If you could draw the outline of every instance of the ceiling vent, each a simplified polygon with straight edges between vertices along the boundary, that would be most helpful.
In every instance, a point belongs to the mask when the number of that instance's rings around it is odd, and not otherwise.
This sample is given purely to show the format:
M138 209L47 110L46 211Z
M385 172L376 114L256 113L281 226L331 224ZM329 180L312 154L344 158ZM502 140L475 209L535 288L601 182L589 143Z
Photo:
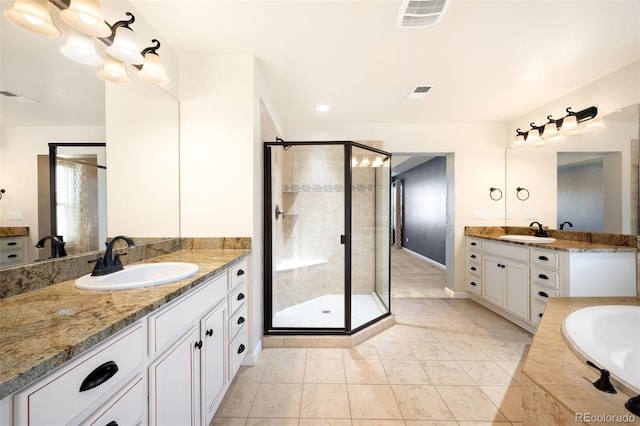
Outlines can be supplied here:
M4 96L5 97L12 102L19 103L37 103L37 101L15 93L13 92L8 91L0 90L0 95Z
M406 99L418 99L424 97L426 94L431 88L431 86L422 85L418 85L420 86L416 86L407 96Z
M436 25L446 10L450 0L403 0L399 11L396 23L398 27L405 28L422 28Z

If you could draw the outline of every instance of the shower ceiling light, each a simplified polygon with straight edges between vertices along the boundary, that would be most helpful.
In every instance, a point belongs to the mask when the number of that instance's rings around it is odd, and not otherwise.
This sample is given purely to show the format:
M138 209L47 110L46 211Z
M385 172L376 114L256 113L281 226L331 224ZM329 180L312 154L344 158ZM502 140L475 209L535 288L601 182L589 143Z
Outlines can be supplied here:
M99 0L71 0L68 8L61 12L61 17L68 25L76 30L94 37L108 37L111 33L111 29L106 23L103 17Z
M533 143L537 146L543 145L546 138L549 141L557 141L562 138L559 133L575 134L579 132L578 124L595 118L598 112L597 107L593 106L577 112L571 111L571 107L566 108L567 116L558 120L553 120L551 115L547 116L548 122L542 126L537 126L532 122L530 124L531 128L528 132L523 132L518 128L516 131L516 135L513 146L524 146Z
M61 36L60 30L53 24L49 8L49 2L46 0L14 0L12 7L4 12L5 18L16 26L36 34L53 38Z

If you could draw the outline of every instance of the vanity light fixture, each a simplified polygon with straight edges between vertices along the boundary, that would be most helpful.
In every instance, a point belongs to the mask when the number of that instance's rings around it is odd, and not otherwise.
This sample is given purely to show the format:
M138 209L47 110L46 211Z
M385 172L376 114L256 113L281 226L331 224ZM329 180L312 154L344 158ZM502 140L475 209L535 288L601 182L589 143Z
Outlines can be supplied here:
M111 36L113 39L113 43L106 49L108 54L121 61L129 64L140 65L144 63L144 58L140 52L135 39L135 34L130 26L135 20L135 16L130 12L126 12L126 15L130 17L128 20L122 20L115 23L111 28Z
M71 29L67 41L64 46L60 48L61 53L70 59L71 59L82 64L96 66L104 64L104 60L96 51L95 44L93 38L90 36Z
M46 0L14 0L11 8L4 12L5 18L15 25L21 28L36 34L52 38L59 37L61 33L59 29L53 24L49 7L49 2Z
M574 134L578 129L578 124L595 118L598 112L597 107L593 106L577 112L572 111L570 107L566 108L567 115L559 120L554 120L550 114L547 117L548 122L541 126L536 126L533 122L530 123L531 129L526 132L522 132L520 128L516 129L516 135L513 146L523 146L532 143L537 146L544 145L545 141L556 141L561 138L562 133Z
M144 59L144 64L142 68L138 73L138 76L144 80L153 83L168 83L169 79L166 75L160 56L155 52L160 48L160 43L156 38L151 41L156 45L154 46L145 48L142 52Z
M107 54L105 58L103 69L96 74L104 80L116 83L131 83L132 81L127 72L125 66L123 62Z
M111 33L111 29L104 19L99 0L71 0L68 8L61 11L61 17L67 25L76 30L85 34L95 37L108 37Z

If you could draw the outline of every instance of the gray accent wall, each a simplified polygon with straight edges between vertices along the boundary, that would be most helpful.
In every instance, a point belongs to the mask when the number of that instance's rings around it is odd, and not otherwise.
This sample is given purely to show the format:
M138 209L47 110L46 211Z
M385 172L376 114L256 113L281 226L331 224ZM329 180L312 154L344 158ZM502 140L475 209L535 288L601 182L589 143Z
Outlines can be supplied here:
M401 180L403 184L403 225L402 246L408 249L441 264L446 266L446 213L447 193L446 156L440 156L432 159L395 177L396 180Z

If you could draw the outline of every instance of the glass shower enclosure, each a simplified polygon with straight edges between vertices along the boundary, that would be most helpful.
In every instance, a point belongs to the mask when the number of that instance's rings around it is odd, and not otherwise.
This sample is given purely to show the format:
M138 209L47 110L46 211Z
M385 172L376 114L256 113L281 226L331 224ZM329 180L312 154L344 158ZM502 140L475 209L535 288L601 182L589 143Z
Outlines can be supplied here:
M389 232L391 174L389 153L350 141L332 142L286 142L280 140L264 144L264 334L350 334L390 315L390 247Z

